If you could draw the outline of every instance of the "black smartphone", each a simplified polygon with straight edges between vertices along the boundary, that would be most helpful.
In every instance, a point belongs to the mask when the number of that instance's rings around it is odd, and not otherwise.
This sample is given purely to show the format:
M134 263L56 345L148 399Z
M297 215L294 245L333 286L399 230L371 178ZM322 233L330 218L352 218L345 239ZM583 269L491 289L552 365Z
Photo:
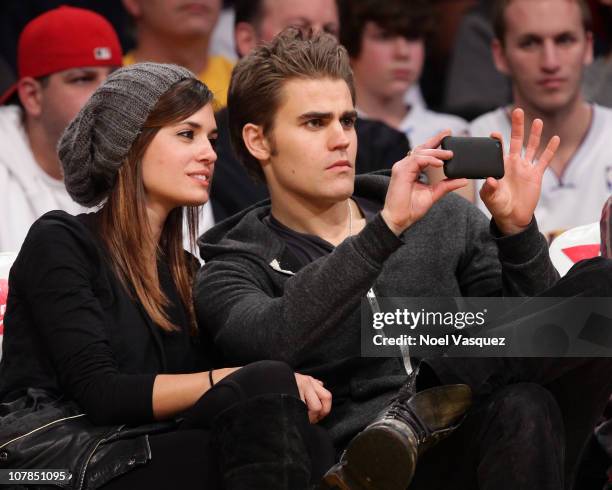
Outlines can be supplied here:
M441 143L441 148L445 150L453 150L453 158L444 162L444 173L449 178L456 178L483 179L489 177L493 177L498 179L504 177L504 163L501 142L495 138L485 137L460 137L446 136Z

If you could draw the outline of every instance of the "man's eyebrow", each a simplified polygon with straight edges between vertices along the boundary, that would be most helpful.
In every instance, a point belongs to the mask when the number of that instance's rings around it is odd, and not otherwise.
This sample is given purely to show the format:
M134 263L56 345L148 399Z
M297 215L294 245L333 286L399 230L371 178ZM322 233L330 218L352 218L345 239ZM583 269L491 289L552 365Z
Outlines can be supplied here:
M333 115L331 112L324 112L313 111L302 114L298 118L299 120L318 119L331 119Z
M358 116L358 114L356 110L350 110L352 111L347 111L343 113L341 117L346 118L351 118L356 119Z
M527 40L531 40L538 41L542 39L542 36L539 35L535 33L528 32L523 34L522 34L517 38L522 41Z

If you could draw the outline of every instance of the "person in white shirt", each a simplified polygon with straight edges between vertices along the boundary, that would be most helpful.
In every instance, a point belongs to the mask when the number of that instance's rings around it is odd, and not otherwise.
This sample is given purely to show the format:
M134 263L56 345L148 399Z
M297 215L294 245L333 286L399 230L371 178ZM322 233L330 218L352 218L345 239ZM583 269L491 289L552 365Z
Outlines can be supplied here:
M544 122L544 139L556 134L561 137L561 145L544 176L540 200L535 213L540 229L551 237L566 229L594 222L598 219L603 205L612 191L612 147L609 142L612 131L612 110L587 102L581 92L581 83L585 67L591 63L593 47L590 13L584 0L505 0L500 2L494 15L495 40L492 45L494 60L498 70L512 78L514 104L483 115L472 122L469 132L474 136L487 136L493 132L499 132L506 138L510 138L510 124L509 115L513 107L522 107L528 122L540 117ZM478 206L484 210L481 200L477 197Z
M360 116L381 121L405 133L412 148L423 143L442 130L451 129L453 135L467 135L467 122L456 116L434 112L427 108L419 94L418 85L425 58L425 38L432 26L432 10L427 0L389 0L382 2L375 0L340 0L338 4L340 17L340 41L348 51L354 76L356 95L356 106ZM444 179L441 169L429 169L425 172L434 183ZM467 192L461 188L460 194Z
M96 89L112 71L121 65L122 53L118 37L111 24L103 17L89 10L63 6L44 13L27 24L20 36L18 44L18 81L0 97L0 252L18 252L32 223L48 210L61 209L73 214L81 212L85 209L73 202L65 189L56 147L61 135L68 124Z

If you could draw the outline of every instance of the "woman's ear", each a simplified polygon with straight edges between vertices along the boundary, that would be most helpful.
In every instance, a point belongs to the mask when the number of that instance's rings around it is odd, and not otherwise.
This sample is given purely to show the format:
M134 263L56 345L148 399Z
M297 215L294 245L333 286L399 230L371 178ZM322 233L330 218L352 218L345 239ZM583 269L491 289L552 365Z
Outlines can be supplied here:
M265 135L262 127L248 122L243 128L242 135L245 146L254 158L261 162L267 161L271 155L271 146L268 139Z

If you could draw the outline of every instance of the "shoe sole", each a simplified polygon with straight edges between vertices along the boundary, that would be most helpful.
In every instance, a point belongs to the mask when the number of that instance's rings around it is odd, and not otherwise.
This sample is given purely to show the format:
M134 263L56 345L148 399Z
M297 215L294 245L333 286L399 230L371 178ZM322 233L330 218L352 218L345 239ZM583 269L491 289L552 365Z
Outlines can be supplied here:
M344 490L406 490L412 479L416 464L415 452L406 444L405 437L385 427L371 427L353 439L347 448L342 466L337 471L328 473L324 480L329 487Z

